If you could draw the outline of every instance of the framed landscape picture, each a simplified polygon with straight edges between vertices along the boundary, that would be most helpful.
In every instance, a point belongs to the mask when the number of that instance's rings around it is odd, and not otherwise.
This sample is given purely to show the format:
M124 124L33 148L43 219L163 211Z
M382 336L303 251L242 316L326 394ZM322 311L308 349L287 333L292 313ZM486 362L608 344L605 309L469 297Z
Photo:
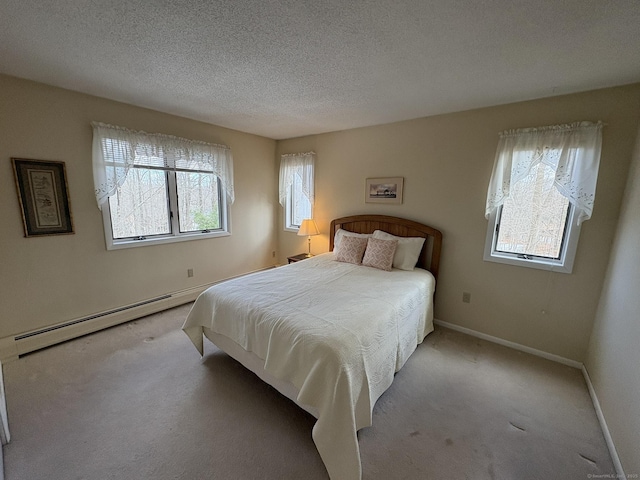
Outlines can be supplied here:
M48 161L12 158L16 186L22 213L25 237L74 233L73 229L64 162L56 161Z
M403 177L389 177L385 178L366 178L365 198L365 202L370 203L402 204L403 194Z

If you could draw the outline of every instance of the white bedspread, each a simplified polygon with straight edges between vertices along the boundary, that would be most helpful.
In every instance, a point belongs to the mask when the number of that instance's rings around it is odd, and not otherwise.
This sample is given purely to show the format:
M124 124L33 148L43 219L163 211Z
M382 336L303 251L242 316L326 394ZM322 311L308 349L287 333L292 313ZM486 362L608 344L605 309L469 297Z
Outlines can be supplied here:
M294 385L298 391L297 403L312 406L319 414L311 435L332 480L359 480L362 474L356 430L372 424L372 412L375 402L392 383L394 376L425 336L433 330L432 302L435 283L433 276L424 270L386 272L372 268L334 261L332 252L289 265L227 281L209 288L199 296L182 328L203 355L203 334L213 331L231 339L245 350L264 360L264 369L271 375Z

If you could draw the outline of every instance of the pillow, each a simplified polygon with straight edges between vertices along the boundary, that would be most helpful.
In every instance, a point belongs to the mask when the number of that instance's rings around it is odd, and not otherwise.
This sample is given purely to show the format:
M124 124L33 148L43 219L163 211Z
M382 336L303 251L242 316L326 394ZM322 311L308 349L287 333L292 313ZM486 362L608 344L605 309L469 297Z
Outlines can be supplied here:
M391 271L395 252L398 244L398 240L386 240L371 238L368 241L363 260L362 265L371 267L387 271Z
M403 270L413 270L419 258L425 239L421 237L399 237L380 230L375 230L372 238L388 240L397 240L398 244L394 256L393 267Z
M342 238L346 236L362 238L368 238L372 237L372 234L362 234L351 232L343 229L339 229L335 232L334 239L334 249L335 251L338 247Z
M335 258L337 261L355 264L360 264L367 246L368 239L366 238L350 236L344 236L341 240L339 246L335 251Z

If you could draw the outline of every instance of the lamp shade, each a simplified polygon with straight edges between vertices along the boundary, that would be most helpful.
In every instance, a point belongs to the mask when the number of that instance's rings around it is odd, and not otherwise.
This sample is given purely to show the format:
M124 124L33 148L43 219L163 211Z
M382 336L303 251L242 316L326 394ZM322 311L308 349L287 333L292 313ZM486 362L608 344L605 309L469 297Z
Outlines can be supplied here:
M304 219L301 224L298 231L297 235L302 236L311 236L318 235L319 233L316 223L313 219Z

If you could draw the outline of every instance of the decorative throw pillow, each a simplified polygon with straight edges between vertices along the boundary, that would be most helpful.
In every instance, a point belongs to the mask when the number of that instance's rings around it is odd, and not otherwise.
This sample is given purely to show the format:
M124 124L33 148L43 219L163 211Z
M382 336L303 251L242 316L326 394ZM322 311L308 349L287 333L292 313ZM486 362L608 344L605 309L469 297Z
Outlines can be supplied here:
M398 237L377 229L373 234L373 238L389 240L397 239L398 243L394 256L393 267L402 270L413 270L419 258L425 239L421 237Z
M335 249L335 258L337 261L355 264L360 264L362 260L367 244L368 239L366 238L349 236L344 236L341 240L337 249Z
M335 233L334 238L334 249L335 251L338 247L342 238L346 236L356 237L361 238L368 238L372 237L372 234L361 234L342 229L338 229Z
M373 238L369 238L362 263L363 265L387 271L391 270L396 249L398 244L398 240L385 240Z

